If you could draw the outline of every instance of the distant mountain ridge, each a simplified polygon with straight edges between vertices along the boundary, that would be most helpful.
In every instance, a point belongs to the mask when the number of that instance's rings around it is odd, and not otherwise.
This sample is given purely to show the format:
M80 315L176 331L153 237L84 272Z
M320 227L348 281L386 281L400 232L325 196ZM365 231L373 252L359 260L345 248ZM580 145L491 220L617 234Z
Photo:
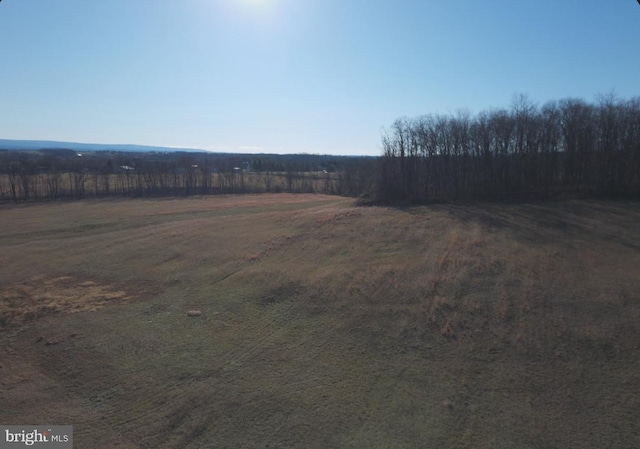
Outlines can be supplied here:
M106 151L111 150L125 152L174 152L178 151L201 152L205 152L208 150L189 148L177 148L145 145L125 144L99 144L55 141L35 140L22 140L0 139L0 149L11 150L32 150L55 149L68 149L76 151Z

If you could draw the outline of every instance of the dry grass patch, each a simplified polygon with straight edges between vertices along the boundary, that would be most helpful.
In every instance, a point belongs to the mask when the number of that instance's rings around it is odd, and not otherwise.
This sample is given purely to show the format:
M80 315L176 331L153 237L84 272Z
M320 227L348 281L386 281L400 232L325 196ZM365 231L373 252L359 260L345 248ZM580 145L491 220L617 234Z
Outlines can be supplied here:
M32 278L27 281L6 286L0 289L0 329L21 325L33 320L47 316L69 313L88 312L94 312L106 306L132 300L134 296L114 286L102 284L89 280L83 280L70 276L63 276L52 278L38 276Z

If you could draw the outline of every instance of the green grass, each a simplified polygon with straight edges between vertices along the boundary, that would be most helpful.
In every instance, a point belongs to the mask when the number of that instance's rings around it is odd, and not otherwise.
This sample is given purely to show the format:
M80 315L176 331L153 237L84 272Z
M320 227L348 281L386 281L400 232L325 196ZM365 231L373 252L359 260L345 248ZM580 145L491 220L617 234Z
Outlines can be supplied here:
M0 423L47 423L74 424L76 447L109 448L206 447L227 448L442 448L635 447L639 445L640 369L640 204L620 202L576 201L518 205L451 206L441 205L402 210L354 206L353 200L316 195L258 195L161 200L90 201L3 207L0 212L0 312L16 288L44 301L53 295L51 279L67 275L78 284L93 281L97 289L127 292L127 297L92 312L65 313L65 305L19 324L6 319L0 334ZM185 316L192 309L203 311L200 317Z

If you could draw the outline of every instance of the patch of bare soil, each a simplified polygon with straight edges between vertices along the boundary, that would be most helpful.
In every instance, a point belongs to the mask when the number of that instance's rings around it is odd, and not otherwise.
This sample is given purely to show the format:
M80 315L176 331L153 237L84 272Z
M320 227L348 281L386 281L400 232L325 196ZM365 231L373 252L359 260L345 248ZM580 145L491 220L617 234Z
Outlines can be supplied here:
M0 329L18 326L45 316L72 313L96 311L110 304L121 303L133 299L132 295L114 286L68 276L49 278L39 276L20 283L0 287Z

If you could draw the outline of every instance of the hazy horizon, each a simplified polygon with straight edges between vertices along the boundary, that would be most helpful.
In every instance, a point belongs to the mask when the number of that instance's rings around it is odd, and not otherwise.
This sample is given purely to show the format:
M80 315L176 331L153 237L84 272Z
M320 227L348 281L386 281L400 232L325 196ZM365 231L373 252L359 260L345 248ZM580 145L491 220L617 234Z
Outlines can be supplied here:
M399 117L467 110L473 113L509 105L514 94L524 94L539 104L571 96L591 101L596 94L613 92L623 99L639 96L640 59L632 57L640 47L640 8L635 0L603 3L593 0L578 2L477 2L458 0L453 2L334 0L155 0L88 2L79 0L33 1L4 0L0 4L2 72L0 138L106 144L144 145L239 153L295 153L379 156L381 131Z
M207 150L202 148L184 147L172 147L160 145L132 144L127 143L83 142L76 142L49 140L9 139L0 138L0 150L19 151L56 150L61 150L84 151L90 152L97 151L114 151L118 152L167 151L208 153L260 155L260 154L271 155L298 155L325 156L368 157L378 157L378 154L370 155L348 154L316 153L311 153L302 151L298 152L282 153L273 153L251 148L238 148L238 151Z

